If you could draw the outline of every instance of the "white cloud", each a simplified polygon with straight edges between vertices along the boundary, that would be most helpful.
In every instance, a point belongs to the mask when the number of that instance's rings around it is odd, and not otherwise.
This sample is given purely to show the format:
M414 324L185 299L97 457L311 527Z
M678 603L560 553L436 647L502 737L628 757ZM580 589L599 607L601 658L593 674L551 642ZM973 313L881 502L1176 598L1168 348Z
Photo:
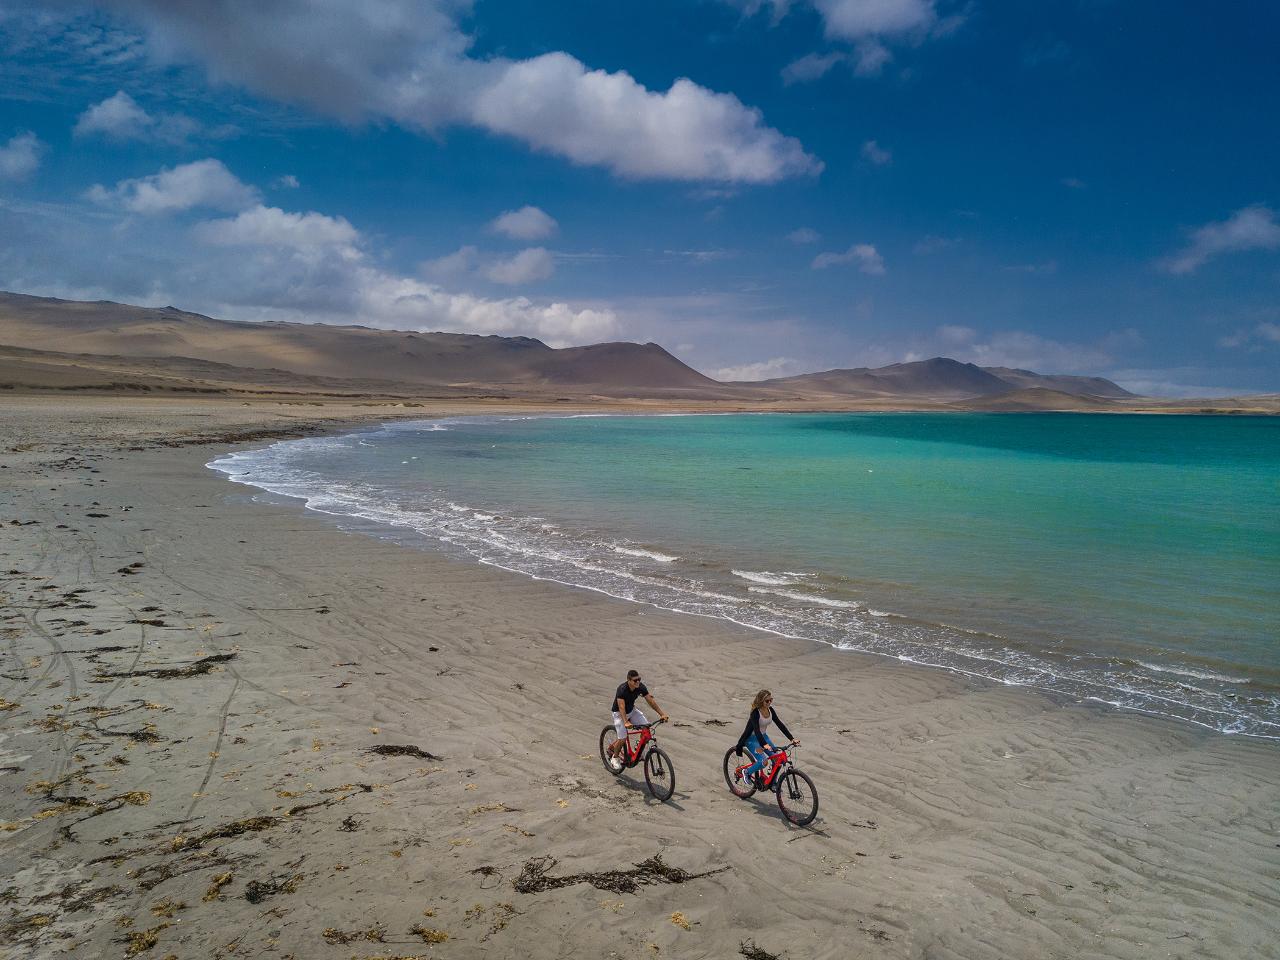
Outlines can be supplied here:
M869 140L864 142L861 148L861 156L870 163L877 166L885 166L892 163L893 156L891 151L880 146L876 140Z
M813 269L824 269L828 267L850 263L857 263L861 272L873 275L883 275L886 271L883 259L874 245L862 243L853 245L842 253L830 252L823 253L814 258L811 265Z
M826 33L830 37L856 41L865 37L899 34L926 29L934 24L937 17L932 0L811 0L822 16Z
M509 259L497 261L487 269L486 276L492 281L507 285L524 284L548 278L554 271L554 262L550 252L540 247L522 250Z
M73 129L75 137L98 136L118 142L136 140L181 144L202 131L200 124L183 114L171 113L152 115L145 110L127 93L119 91L112 96L88 108L79 117Z
M422 272L429 276L443 279L459 277L468 273L475 269L479 258L479 251L474 245L465 245L454 252L438 258L426 261L422 265Z
M802 227L794 230L787 235L786 239L792 243L797 244L809 244L817 242L821 239L820 234L814 229L807 227Z
M823 54L811 53L800 58L787 65L780 73L785 84L790 85L797 83L811 82L820 78L830 71L833 67L846 59L846 55L842 53L833 53Z
M330 251L347 260L360 260L359 233L346 219L313 212L301 214L259 204L242 212L233 218L204 222L194 228L196 235L205 242L222 246L252 246L285 249L310 256Z
M191 232L210 252L200 258L211 277L216 275L225 313L253 319L280 319L367 324L387 328L536 336L556 346L606 339L617 331L618 318L610 308L576 308L564 303L538 304L524 297L489 299L463 292L450 292L435 284L395 274L376 265L360 232L344 218L313 212L294 212L258 205L233 217L198 223ZM223 258L213 255L218 249L227 251Z
M24 180L37 170L47 146L33 133L25 132L13 136L0 150L0 180Z
M491 222L490 229L513 239L530 240L542 239L551 235L559 228L556 220L537 207L527 205L517 210L506 211Z
M1159 262L1158 266L1164 271L1179 275L1192 273L1211 259L1225 253L1275 249L1280 247L1280 226L1273 211L1265 205L1253 205L1237 211L1224 221L1207 224L1193 231L1186 247L1179 252Z
M571 55L555 52L525 60L468 57L471 40L456 22L471 9L468 0L333 0L317 5L294 0L262 0L256 3L174 3L169 0L99 0L100 4L139 24L146 33L148 50L156 60L199 62L214 81L239 85L272 98L300 103L345 120L388 118L407 127L431 131L458 123L516 138L535 149L583 164L598 165L626 178L764 183L821 172L821 164L796 141L765 125L761 114L731 95L713 92L686 79L677 79L665 93L648 90L624 71L591 70Z
M1280 323L1269 322L1263 321L1252 327L1221 338L1218 342L1221 347L1233 349L1244 347L1253 350L1257 350L1268 344L1280 344Z
M762 115L728 94L714 93L684 78L676 80L665 94L648 91L625 72L591 71L569 54L550 53L530 60L507 64L495 81L484 86L473 99L470 114L475 123L493 132L513 135L539 150L562 155L579 164L605 166L623 177L767 183L793 176L819 173L822 165L804 152L799 142L762 125Z
M272 182L272 186L276 188L287 189L295 189L300 187L300 180L294 175L290 174L286 174L278 177Z
M878 75L892 59L892 54L884 44L874 39L864 39L855 45L855 64L854 71L856 75L865 77Z
M710 373L713 379L724 381L759 381L792 375L800 370L799 361L785 357L776 357L769 360L733 366L723 367Z
M78 119L73 131L75 136L101 135L107 138L117 140L144 139L149 133L154 120L131 96L123 91L119 91L110 97L88 108Z
M140 178L122 180L109 190L101 185L95 185L88 193L89 198L98 203L120 207L130 212L150 215L175 212L201 207L231 211L242 209L256 202L258 197L256 189L240 181L218 160L210 158L175 167L162 169L159 173Z

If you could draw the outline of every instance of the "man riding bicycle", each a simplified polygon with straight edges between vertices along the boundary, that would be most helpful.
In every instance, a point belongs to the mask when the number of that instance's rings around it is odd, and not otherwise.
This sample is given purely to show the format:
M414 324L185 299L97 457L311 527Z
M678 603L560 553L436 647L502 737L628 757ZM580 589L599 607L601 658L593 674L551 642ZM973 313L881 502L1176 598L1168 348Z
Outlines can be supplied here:
M617 740L609 746L611 761L617 765L619 756L626 746L628 731L648 723L646 716L635 706L636 700L642 696L659 715L664 722L670 718L661 708L643 683L637 670L628 670L627 678L617 689L611 707L613 724L617 735Z

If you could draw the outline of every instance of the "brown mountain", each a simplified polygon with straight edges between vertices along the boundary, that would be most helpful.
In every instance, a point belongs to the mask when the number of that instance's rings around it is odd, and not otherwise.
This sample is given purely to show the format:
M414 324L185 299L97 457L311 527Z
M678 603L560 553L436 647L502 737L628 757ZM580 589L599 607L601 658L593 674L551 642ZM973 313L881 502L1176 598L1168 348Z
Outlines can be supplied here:
M804 393L815 392L830 396L877 398L912 397L943 401L963 400L998 396L1016 391L1038 390L1083 397L1127 398L1135 396L1105 378L1037 374L1030 371L1001 367L986 368L938 356L928 360L894 364L880 368L861 368L827 371L765 381L760 386L784 387Z
M535 397L605 397L680 400L726 400L785 409L877 408L1068 409L1064 397L1097 398L1105 405L1136 397L1103 378L1040 375L1030 371L999 367L985 368L943 357L876 368L839 369L759 382L720 383L688 367L657 344L609 343L556 350L533 338L394 331L322 324L224 321L170 307L148 308L105 301L77 302L0 292L0 387L44 389L107 389L295 392L456 397L494 394Z
M137 358L185 358L263 371L288 371L302 376L416 386L487 386L605 388L626 394L717 389L721 385L682 363L657 344L610 343L556 350L533 338L377 330L360 326L270 322L258 323L220 320L170 307L146 308L105 301L79 302L0 293L0 343L28 349L73 354Z

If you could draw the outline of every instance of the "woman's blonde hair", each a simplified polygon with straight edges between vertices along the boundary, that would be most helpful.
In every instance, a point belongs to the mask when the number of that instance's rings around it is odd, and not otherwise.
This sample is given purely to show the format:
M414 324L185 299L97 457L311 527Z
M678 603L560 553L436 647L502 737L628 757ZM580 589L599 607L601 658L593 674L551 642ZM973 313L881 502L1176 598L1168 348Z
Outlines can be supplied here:
M771 697L771 692L766 689L761 689L755 696L752 705L752 710L759 710L764 704L765 700Z

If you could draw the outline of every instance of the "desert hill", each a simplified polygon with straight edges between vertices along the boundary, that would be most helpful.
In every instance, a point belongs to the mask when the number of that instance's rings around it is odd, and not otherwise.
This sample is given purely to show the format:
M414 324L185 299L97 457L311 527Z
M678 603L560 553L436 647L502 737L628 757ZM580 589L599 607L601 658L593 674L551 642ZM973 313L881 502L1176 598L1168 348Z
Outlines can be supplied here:
M1280 409L1280 397L1253 397L1171 401L1137 397L1104 378L1051 375L1004 367L982 367L942 357L875 368L838 369L759 382L720 383L686 365L657 344L612 343L557 349L533 338L382 330L359 326L220 320L172 307L150 308L105 301L78 302L0 292L0 389L30 391L62 390L167 392L241 395L284 394L313 398L486 399L587 402L607 398L627 402L693 404L710 409L785 410L1040 410L1273 413Z
M557 350L533 338L389 331L357 326L270 322L256 323L220 320L170 307L148 308L110 302L78 302L0 293L0 343L32 350L141 359L182 358L257 370L287 371L302 376L414 386L539 386L609 387L621 391L717 388L718 384L679 361L657 344L611 343Z
M1105 378L1037 374L1030 371L1001 367L985 368L947 358L940 357L927 360L893 364L882 368L838 369L764 381L760 387L783 387L805 393L818 392L833 396L870 397L913 397L947 401L996 396L1022 390L1037 389L1084 397L1126 398L1135 396Z

